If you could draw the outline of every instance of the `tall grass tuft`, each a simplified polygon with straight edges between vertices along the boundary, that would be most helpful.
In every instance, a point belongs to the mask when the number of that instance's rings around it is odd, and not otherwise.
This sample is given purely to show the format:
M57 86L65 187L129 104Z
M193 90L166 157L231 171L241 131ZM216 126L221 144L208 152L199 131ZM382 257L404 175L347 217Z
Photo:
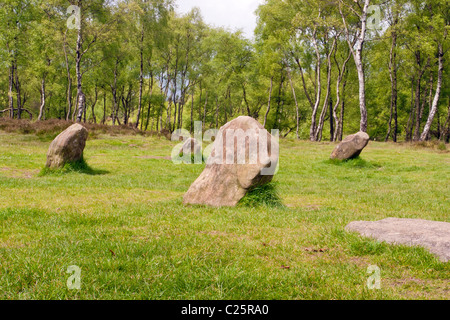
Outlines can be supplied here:
M278 193L277 186L277 182L271 182L260 186L257 186L248 191L246 195L242 198L238 204L238 206L251 207L257 207L261 206L272 207L280 208L284 206L280 197Z

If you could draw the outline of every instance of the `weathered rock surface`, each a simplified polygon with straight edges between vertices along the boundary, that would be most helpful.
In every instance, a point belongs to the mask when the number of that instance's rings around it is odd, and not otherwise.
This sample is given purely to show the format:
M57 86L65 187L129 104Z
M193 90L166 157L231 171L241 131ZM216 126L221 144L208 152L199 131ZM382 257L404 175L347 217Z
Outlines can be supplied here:
M212 150L204 170L191 186L184 196L184 204L203 204L217 207L222 206L235 206L250 188L272 181L278 161L279 143L258 121L251 117L241 116L229 122L221 127L212 146Z
M450 223L447 222L433 221L418 219L389 218L378 221L355 221L350 223L346 226L346 230L351 231L355 231L364 236L371 237L381 241L394 244L402 244L410 246L421 246L425 248L430 252L437 255L441 261L446 262L450 260Z
M88 130L78 123L72 125L64 131L59 134L51 143L47 153L47 159L46 166L50 168L62 168L66 163L78 161L82 158L83 153L88 135Z
M360 155L362 151L367 145L369 141L369 135L366 133L361 131L357 133L348 136L338 144L331 154L331 159L345 160L354 158Z

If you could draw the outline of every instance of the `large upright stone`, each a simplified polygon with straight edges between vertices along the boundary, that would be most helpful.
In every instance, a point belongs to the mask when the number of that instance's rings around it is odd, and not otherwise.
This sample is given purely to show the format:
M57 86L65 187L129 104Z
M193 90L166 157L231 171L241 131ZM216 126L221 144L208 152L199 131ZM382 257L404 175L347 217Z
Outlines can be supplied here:
M67 162L76 162L82 158L83 153L88 135L88 130L79 124L73 124L68 128L57 136L51 143L47 153L47 159L46 166L50 168L62 168Z
M369 141L369 135L366 133L361 131L357 133L348 136L338 144L331 154L331 159L345 160L355 158L360 155L362 151L367 145Z
M278 161L279 148L278 142L256 119L245 116L240 116L221 127L214 141L205 169L190 187L184 197L184 204L203 204L217 207L222 206L235 206L248 190L256 186L264 184L272 180Z

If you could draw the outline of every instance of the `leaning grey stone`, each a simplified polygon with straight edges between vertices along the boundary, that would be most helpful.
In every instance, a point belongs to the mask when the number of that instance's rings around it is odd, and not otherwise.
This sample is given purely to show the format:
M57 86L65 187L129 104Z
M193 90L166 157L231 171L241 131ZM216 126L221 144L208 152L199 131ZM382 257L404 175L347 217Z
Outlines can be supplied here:
M331 159L345 160L354 158L360 155L362 151L367 145L369 141L369 135L366 133L361 131L355 134L347 136L343 141L339 143L333 151L331 155Z
M446 222L424 220L420 219L387 218L379 221L355 221L350 223L346 226L346 230L351 231L355 231L365 236L389 243L396 244L402 244L410 246L420 246L425 248L430 252L438 256L442 262L446 262L450 260L450 223Z

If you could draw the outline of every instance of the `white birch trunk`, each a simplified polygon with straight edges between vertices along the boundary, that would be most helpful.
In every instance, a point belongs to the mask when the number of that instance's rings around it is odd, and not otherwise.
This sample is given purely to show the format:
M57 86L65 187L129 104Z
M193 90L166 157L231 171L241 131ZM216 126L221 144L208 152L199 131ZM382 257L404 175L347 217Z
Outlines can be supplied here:
M439 44L439 48L438 77L437 86L431 109L428 118L421 136L420 137L420 141L423 141L427 139L431 126L432 123L437 110L438 105L440 96L442 84L442 78L444 65L443 64L443 54L444 56L443 48L442 44Z

